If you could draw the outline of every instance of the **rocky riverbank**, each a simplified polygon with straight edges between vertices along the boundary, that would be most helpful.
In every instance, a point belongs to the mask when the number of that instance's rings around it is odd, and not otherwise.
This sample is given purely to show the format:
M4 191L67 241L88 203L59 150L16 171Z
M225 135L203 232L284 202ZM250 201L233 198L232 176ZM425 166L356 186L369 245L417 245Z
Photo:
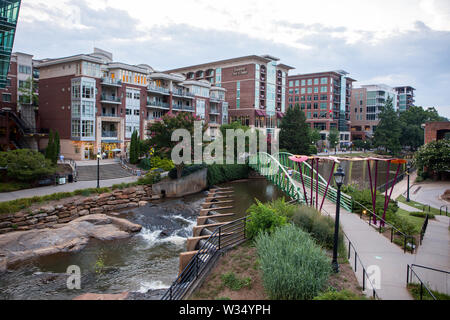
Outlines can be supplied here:
M133 234L139 232L142 228L140 225L132 223L127 220L109 216L102 214L95 214L84 216L62 225L56 225L51 228L28 230L30 231L14 232L0 235L0 271L5 271L8 267L24 261L43 256L69 252L75 252L84 248L88 243L90 239L107 240L123 239L129 237Z

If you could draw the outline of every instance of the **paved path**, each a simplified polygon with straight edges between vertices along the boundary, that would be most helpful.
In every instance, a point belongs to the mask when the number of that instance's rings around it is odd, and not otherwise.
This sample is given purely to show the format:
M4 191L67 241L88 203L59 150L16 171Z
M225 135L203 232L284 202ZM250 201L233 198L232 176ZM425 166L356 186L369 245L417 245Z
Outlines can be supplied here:
M366 269L372 266L379 266L380 274L380 279L379 288L376 290L379 297L384 300L409 300L413 299L406 288L407 265L413 262L413 255L406 253L399 247L382 235L356 214L351 213L341 207L340 214L340 223L343 230L352 243ZM335 218L336 205L329 200L325 200L323 210L331 216ZM357 269L355 273L361 286L363 282L362 266L358 264ZM349 262L354 270L354 256L353 252ZM368 290L366 292L370 297L372 293L370 286L366 280ZM296 182L298 186L302 189L301 183ZM323 198L319 197L319 204Z
M50 186L37 188L5 193L0 193L0 202L7 201L24 198L30 198L36 196L42 196L62 192L72 192L76 190L91 188L97 188L97 181L79 181L79 182L62 185L54 186ZM100 181L100 187L109 187L116 184L129 183L137 181L138 177L129 177L125 178Z
M428 225L422 245L419 247L418 252L415 256L414 264L416 264L441 270L450 271L450 233L449 229L450 221L450 217L440 216L436 216L436 220L430 220ZM418 268L414 269L424 282L429 283L432 288L433 289L450 295L450 275Z
M445 201L440 198L445 191L450 189L450 182L439 181L441 182L427 182L416 184L412 187L412 191L410 195L411 200L413 200L423 204L430 205L435 208L439 209L441 206L446 205L450 208L450 202Z

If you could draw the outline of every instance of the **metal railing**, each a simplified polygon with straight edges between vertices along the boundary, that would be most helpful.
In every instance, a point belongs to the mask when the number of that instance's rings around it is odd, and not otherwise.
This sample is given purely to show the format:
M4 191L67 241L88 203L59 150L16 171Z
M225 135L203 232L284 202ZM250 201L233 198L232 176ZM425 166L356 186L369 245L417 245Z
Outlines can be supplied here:
M429 296L434 300L439 300L429 287L430 285L429 283L425 283L423 279L417 273L413 268L419 268L424 270L433 272L434 274L438 273L446 276L445 281L439 281L439 285L440 284L446 283L446 294L448 294L448 277L450 273L449 271L442 270L429 267L420 265L413 264L409 265L408 263L407 270L407 284L408 286L412 284L418 284L413 280L418 280L420 286L420 290L419 294L420 300L424 300L424 293L428 293Z
M104 94L102 94L101 97L101 101L113 102L117 103L121 103L121 99L120 98L116 96L112 96Z
M165 94L169 94L170 93L169 89L157 86L151 85L150 84L147 88L148 91L160 92Z
M446 212L445 216L448 216L448 206L446 205L444 205L440 207L439 212L440 210L440 214L441 216L443 211L441 210L444 208L446 208Z
M414 236L408 235L404 233L397 228L392 224L388 222L381 217L376 214L371 210L362 204L356 201L352 201L357 205L358 205L363 209L359 214L361 219L365 219L363 218L367 216L369 225L371 226L373 225L377 227L380 234L390 228L390 239L391 243L395 243L395 239L401 239L403 243L403 248L405 254L408 249L408 240L413 240L409 242L411 246L410 252L414 254L415 246ZM378 221L378 225L373 223L374 217ZM396 238L397 235L401 238Z
M159 107L167 109L170 109L170 107L169 103L160 102L158 101L154 101L148 100L147 102L147 106L152 107Z
M424 238L424 236L426 232L429 220L429 215L427 214L423 224L422 227L420 234L420 244L421 246Z
M193 287L200 278L206 274L206 273L219 256L220 253L246 240L246 234L245 230L248 217L245 217L221 226L216 229L204 243L163 296L161 300L181 300L187 297Z

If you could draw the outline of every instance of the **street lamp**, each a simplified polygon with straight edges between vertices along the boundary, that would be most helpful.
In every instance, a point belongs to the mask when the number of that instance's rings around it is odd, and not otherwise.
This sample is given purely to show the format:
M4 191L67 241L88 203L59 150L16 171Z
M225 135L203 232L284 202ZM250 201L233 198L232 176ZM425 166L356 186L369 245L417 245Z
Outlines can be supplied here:
M406 201L409 202L410 202L410 175L411 165L408 161L407 168L407 173L406 171L407 177L407 197Z
M338 188L337 195L336 207L335 228L334 241L333 254L332 267L334 272L337 273L339 272L339 265L337 259L338 248L339 228L340 205L341 193L341 186L343 185L344 181L345 175L344 171L340 165L336 173L334 174L335 182Z
M100 186L100 160L101 156L99 152L97 155L97 187L99 190Z

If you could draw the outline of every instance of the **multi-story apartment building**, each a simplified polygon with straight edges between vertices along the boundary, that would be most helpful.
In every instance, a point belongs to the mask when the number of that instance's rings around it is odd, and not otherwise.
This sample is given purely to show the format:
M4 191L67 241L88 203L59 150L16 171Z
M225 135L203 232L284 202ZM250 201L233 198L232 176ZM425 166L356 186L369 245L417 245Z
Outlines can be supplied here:
M398 110L398 102L396 90L386 85L380 84L376 85L365 85L360 88L354 88L352 93L351 104L351 126L352 140L364 140L368 137L371 137L375 131L379 121L379 115L388 98L392 98L393 105L395 110Z
M226 89L226 101L229 106L229 118L231 122L238 121L247 126L265 129L267 133L273 134L285 112L287 99L287 79L289 71L292 67L279 63L280 59L269 55L252 55L212 62L186 67L165 71L167 73L180 73L186 76L187 80L205 80L216 87Z
M312 129L316 129L320 131L324 144L331 129L335 129L340 131L340 143L342 148L350 143L350 102L353 84L355 80L349 77L347 72L340 70L335 71L295 75L289 76L288 90L288 106L291 107L298 105L305 113L306 118Z
M399 87L396 87L395 90L397 92L398 98L398 110L401 112L408 110L411 106L414 106L415 100L415 91L416 89L410 86L403 86Z
M187 81L182 75L161 73L145 64L133 65L115 62L111 53L95 48L94 53L77 55L63 58L43 60L38 66L40 73L39 86L40 108L40 128L46 131L53 129L60 133L62 155L75 160L83 160L94 159L99 152L108 154L112 158L118 151L126 154L133 131L137 131L141 137L146 137L148 124L159 119L168 112L175 113L182 111L196 113L210 123L212 136L216 126L222 123L222 108L228 108L221 98L216 103L220 110L219 117L210 114L211 108L209 103L211 92L219 91L223 93L222 89L212 88L210 83L199 81Z
M7 84L7 77L10 65L10 61L15 35L16 27L20 9L21 1L19 0L4 0L0 2L0 88L4 88Z

